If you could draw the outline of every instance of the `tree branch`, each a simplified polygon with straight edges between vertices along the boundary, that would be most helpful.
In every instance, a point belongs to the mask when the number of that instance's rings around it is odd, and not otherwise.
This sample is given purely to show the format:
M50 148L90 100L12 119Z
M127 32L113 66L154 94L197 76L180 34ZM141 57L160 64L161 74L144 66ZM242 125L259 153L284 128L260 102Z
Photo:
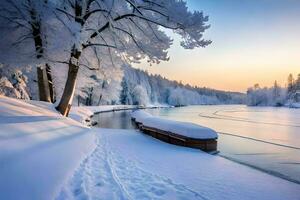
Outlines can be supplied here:
M59 8L56 8L56 10L61 12L66 15L70 17L75 18L75 16Z
M109 11L102 9L96 9L94 10L89 12L84 15L83 18L85 21L93 14L99 12L104 12L108 13Z
M90 70L94 71L98 71L100 69L98 68L92 68L85 64L81 63L80 62L79 66L83 66Z
M111 48L118 48L115 46L106 44L96 43L88 43L86 44L82 44L82 48L84 49L91 46L99 46Z
M179 26L174 26L174 27L166 25L167 24L163 24L153 20L147 18L142 16L137 15L133 13L128 13L130 14L125 14L117 17L114 19L112 20L116 22L117 21L127 18L131 17L135 17L152 23L163 27L166 28L175 30L180 28L179 24L176 24ZM92 35L91 33L90 39L91 39L95 37L100 33L109 27L109 22L108 22L100 28L95 32Z

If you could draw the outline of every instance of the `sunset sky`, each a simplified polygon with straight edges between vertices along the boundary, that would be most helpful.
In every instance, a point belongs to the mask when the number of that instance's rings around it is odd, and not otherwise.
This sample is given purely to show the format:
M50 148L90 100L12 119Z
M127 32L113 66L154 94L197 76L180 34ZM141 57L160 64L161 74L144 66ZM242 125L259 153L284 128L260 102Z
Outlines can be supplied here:
M192 10L201 10L210 17L211 28L205 33L205 38L214 41L211 45L204 49L184 50L179 44L179 38L176 37L173 45L169 52L170 61L151 66L145 63L134 66L145 69L152 73L157 73L171 79L180 80L185 83L189 83L193 85L204 86L218 89L245 92L248 87L258 82L261 86L271 86L276 79L283 87L286 82L287 77L289 73L297 74L300 73L300 0L188 0L188 7Z

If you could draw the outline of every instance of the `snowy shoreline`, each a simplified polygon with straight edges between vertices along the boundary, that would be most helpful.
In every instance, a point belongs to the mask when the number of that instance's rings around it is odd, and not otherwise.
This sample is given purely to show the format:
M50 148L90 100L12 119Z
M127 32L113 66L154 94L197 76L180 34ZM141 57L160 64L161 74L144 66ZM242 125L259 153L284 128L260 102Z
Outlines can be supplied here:
M95 199L100 197L104 199L177 199L183 198L187 199L236 200L242 199L277 200L285 199L294 200L299 200L300 185L295 184L219 157L210 155L201 151L167 144L144 135L134 130L130 130L95 128L89 128L71 119L63 117L57 113L51 104L33 101L27 102L0 96L0 199Z
M70 113L69 117L79 122L88 126L92 126L93 122L92 123L91 118L95 115L102 113L120 111L132 110L141 109L149 109L168 108L172 108L173 106L164 105L160 105L154 106L153 105L147 106L126 105L125 105L107 105L103 106L81 106L79 107L73 106L70 112Z
M281 173L271 170L265 169L261 167L258 167L252 164L246 163L248 162L243 162L236 159L231 158L227 156L221 155L218 154L218 151L214 152L210 152L210 154L219 156L223 158L239 164L252 168L267 174L292 182L298 184L300 184L300 182L295 179L289 177ZM264 142L270 144L270 143L265 141L254 139L249 137L245 137L227 133L221 132L216 132L219 134L231 135L232 136L250 139L253 140L260 142ZM137 117L138 115L138 120L135 114L130 116L134 116L136 122L141 123L142 119L146 117L151 116L150 114L145 116L142 114L143 115L139 115L139 113L140 112L135 112L138 113ZM107 110L103 112L112 112L115 110ZM126 110L134 110L136 109L132 109L128 108L130 109L123 109ZM271 143L272 144L279 145L276 143ZM286 146L290 148L292 146ZM169 108L167 107L161 107L164 108ZM141 108L144 109L148 109L146 108ZM154 107L152 108L156 108L158 107ZM117 111L121 111L123 110L119 110ZM146 114L148 113L143 112ZM280 146L285 146L283 145L282 145ZM291 148L296 148L294 147L293 147ZM99 113L101 113L100 111Z

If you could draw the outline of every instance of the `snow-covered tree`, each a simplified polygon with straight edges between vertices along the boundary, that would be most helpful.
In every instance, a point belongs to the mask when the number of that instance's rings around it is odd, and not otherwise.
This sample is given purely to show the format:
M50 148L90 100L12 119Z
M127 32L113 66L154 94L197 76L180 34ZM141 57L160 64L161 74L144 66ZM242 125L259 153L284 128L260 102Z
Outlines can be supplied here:
M133 104L132 100L131 93L127 80L123 77L121 84L121 89L122 87L120 95L120 103L126 105L131 105Z
M290 74L288 78L287 95L287 104L291 105L291 104L300 102L300 74L298 74L298 76L296 80L294 79L292 74Z
M0 94L7 96L13 97L15 98L29 100L30 98L30 93L28 90L27 85L28 79L26 75L19 69L11 68L13 69L6 67L6 69L2 63L0 66Z
M145 106L149 104L149 98L145 89L145 88L139 85L135 86L132 92L132 97L133 105L140 105Z
M68 61L65 61L69 69L64 91L60 102L57 108L63 115L67 115L74 95L78 71L80 67L85 65L82 57L89 48L101 48L106 50L112 54L116 54L128 62L135 62L141 59L147 58L150 63L153 62L157 63L162 60L168 60L167 51L171 44L171 40L163 31L160 27L173 30L183 38L181 45L185 48L191 49L197 47L204 47L211 43L211 41L202 39L204 31L210 27L205 24L208 20L208 17L197 11L193 12L188 11L185 1L169 0L152 0L142 1L120 0L111 1L109 0L70 0L63 3L57 10L61 13L60 17L64 15L63 23L71 33L72 39L72 45Z
M277 82L278 81L274 81L274 86L269 88L265 87L264 88L260 88L258 84L255 84L254 87L249 88L247 92L247 105L254 106L283 106L285 103L287 94L286 89L279 86Z
M89 68L84 67L80 68L80 72L78 77L78 81L82 84L78 84L76 88L76 95L85 98L85 95L80 92L84 91L88 88L93 88L93 95L92 105L108 104L115 103L119 102L119 98L121 89L121 85L120 84L123 76L123 72L121 68L123 61L118 57L114 55L110 55L109 52L105 51L100 53L99 50L96 53L94 48L94 51L92 55L85 54L83 58L85 59L87 64ZM101 59L97 55L104 55ZM89 70L92 68L93 70Z
M273 90L272 93L272 105L276 106L280 106L284 105L285 98L286 98L285 92L278 84L276 80L274 83L274 85L272 89Z
M300 103L300 74L299 72L298 77L296 81L296 86L295 97L295 101L298 103Z
M0 3L0 21L1 25L0 38L0 45L6 48L2 48L0 53L1 57L1 61L7 64L11 64L10 67L18 65L32 65L43 66L38 73L38 82L40 98L42 100L52 102L54 101L54 95L50 65L46 63L45 57L46 59L47 37L47 29L49 25L49 17L51 17L48 1L42 0L2 0ZM35 84L30 84L30 88L36 87ZM36 71L32 71L36 75Z
M188 98L182 95L182 90L180 88L176 88L172 90L171 89L168 97L168 104L175 106L181 106L188 105L185 102L185 98Z
M288 78L288 82L287 85L288 83L287 87L288 97L289 99L289 95L290 96L294 93L295 87L294 79L292 74L289 74Z
M297 80L295 82L295 86L296 90L300 90L300 74L298 74Z

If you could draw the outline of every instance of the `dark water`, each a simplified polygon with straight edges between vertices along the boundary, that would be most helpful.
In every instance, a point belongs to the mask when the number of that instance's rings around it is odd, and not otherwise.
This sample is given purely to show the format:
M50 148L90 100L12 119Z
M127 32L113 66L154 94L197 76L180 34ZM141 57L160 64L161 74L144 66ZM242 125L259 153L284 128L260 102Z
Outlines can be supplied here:
M98 122L97 127L107 128L118 129L134 129L136 128L134 124L132 123L130 115L132 111L116 111L114 112L107 112L98 114L93 117L93 120Z
M161 109L150 109L146 111L154 115L174 120L191 122L212 128L219 132L218 145L219 155L235 161L258 169L283 178L300 184L300 109L276 108L262 108L239 106L187 106L189 107ZM97 126L105 128L130 129L136 128L132 123L130 117L131 111L119 111L115 112L103 113L95 116L94 119L98 122Z

